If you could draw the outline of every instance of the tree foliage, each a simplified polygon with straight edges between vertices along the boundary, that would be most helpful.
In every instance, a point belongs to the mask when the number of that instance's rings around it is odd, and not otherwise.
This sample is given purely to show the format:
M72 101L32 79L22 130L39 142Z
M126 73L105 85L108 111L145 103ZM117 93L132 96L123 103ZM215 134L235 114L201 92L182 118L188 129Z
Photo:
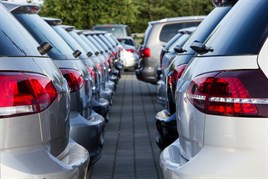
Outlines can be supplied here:
M211 11L213 7L210 0L140 0L45 0L41 12L41 16L53 17L57 17L62 19L65 25L66 24L74 25L78 28L85 29L90 29L94 24L117 23L128 24L131 28L133 32L144 32L147 26L149 21L157 20L162 19L167 17L171 17L195 15L206 15Z

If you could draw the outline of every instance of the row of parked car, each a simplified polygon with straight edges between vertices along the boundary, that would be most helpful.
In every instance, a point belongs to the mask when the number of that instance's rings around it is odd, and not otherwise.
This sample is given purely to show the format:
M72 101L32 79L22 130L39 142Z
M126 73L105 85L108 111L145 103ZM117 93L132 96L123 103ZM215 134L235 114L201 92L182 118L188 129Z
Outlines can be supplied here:
M38 13L41 7L35 5L4 2L0 3L0 15L1 19L0 32L0 59L1 63L0 78L0 85L2 90L2 96L0 102L1 131L0 148L1 158L0 162L1 166L0 178L52 178L85 178L89 169L101 156L104 140L104 133L109 120L108 114L110 110L118 81L121 75L122 64L120 54L122 47L115 37L108 33L101 31L78 30L73 26L63 25L61 19L40 17Z
M254 1L248 0L214 0L215 7L208 16L204 17L198 26L180 29L162 49L159 62L161 68L158 71L159 75L147 75L146 78L140 75L145 69L157 69L149 64L150 58L149 47L143 42L140 48L142 55L139 62L139 68L136 72L138 79L155 84L157 78L158 99L165 107L162 111L158 112L155 118L157 130L156 142L162 151L160 157L160 163L165 179L192 178L258 178L267 179L268 146L267 124L268 118L268 67L267 63L268 57L267 49L268 41L268 13L266 9L268 5L268 1L258 0ZM151 38L150 34L155 30L151 24L145 33L144 42L150 38L159 39L154 34ZM176 21L171 24L183 23ZM160 29L165 27L165 22Z

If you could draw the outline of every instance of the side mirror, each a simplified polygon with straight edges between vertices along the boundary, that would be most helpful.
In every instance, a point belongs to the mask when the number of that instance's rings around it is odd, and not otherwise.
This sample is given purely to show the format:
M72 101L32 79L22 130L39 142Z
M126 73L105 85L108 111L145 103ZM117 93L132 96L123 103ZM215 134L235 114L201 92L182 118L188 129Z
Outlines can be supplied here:
M73 56L76 58L80 56L81 55L81 51L77 50L73 52Z
M177 53L181 53L188 52L181 47L183 46L178 45L177 44L174 48L175 52Z
M198 41L194 41L190 47L196 52L199 54L204 54L209 52L213 52L214 51L211 47L207 47L207 46Z
M40 46L37 47L37 49L41 55L43 55L49 52L53 47L47 42L43 42Z

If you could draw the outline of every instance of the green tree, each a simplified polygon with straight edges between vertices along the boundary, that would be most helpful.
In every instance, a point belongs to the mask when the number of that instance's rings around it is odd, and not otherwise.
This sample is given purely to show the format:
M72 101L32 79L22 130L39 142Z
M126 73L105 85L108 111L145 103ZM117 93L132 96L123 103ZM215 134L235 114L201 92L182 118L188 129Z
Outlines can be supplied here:
M74 25L78 28L87 29L91 28L94 24L116 23L128 24L132 30L132 32L144 32L147 26L149 21L157 20L169 17L173 17L195 15L207 15L213 8L212 4L210 0L141 0L45 0L41 11L41 15L51 17L57 17L62 19L64 24L69 24Z
M97 24L110 23L119 23L126 24L130 23L135 22L138 8L134 4L131 0L75 0L77 1L69 0L45 0L41 11L41 15L61 18L65 24L70 24L74 25L78 28L85 28L87 29L93 27L91 26Z

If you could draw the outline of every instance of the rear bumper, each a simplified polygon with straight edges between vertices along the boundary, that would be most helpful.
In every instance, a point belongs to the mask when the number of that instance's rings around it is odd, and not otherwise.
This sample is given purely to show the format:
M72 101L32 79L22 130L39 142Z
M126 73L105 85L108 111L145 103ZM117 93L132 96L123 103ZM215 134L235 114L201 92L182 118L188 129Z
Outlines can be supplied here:
M111 106L108 100L107 100L103 98L99 98L97 99L93 99L93 107L92 107L94 111L95 111L99 114L106 118L107 115L111 108Z
M203 147L200 152L195 155L192 159L188 161L183 158L181 154L181 147L178 138L176 141L164 149L160 155L160 165L163 171L164 177L166 179L200 179L204 178L209 179L221 178L223 179L234 178L267 179L267 166L268 156L262 152L253 149L239 148L222 147L213 145L208 145Z
M98 160L101 155L102 150L104 141L103 134L104 125L105 121L103 117L102 116L95 113L94 113L87 119L83 118L82 116L75 112L71 112L70 115L70 137L76 142L81 145L88 150L90 157L90 165L94 163Z
M163 80L159 80L158 82L157 80L157 102L163 105L165 104L166 94L166 86L164 81Z
M87 171L88 164L89 160L89 155L86 149L81 146L70 139L68 145L63 153L62 153L60 158L56 158L49 153L44 146L37 146L29 148L15 149L0 152L1 158L1 169L0 178L9 178L32 179L40 178L53 179L70 179L85 178Z
M171 115L164 109L156 114L155 118L156 128L157 128L156 141L157 144L160 149L163 149L169 145L173 142L178 138L178 135L176 121L176 114Z
M154 84L158 83L157 82L157 80L156 73L153 68L139 68L135 70L136 76L138 80Z

